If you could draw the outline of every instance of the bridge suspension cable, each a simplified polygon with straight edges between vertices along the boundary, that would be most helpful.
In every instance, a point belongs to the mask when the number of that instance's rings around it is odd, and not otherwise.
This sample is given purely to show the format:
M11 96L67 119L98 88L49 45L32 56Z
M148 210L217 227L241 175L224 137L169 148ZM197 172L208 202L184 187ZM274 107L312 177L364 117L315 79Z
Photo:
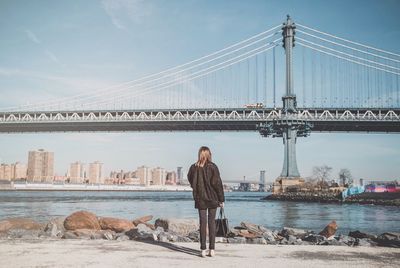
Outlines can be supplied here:
M371 108L400 107L400 87L399 83L400 69L400 55L384 50L361 44L296 23L297 27L296 44L306 49L300 51L302 63L301 74L302 86L302 93L298 94L300 103L305 107L366 107ZM308 51L313 52L304 57Z
M327 36L343 41L356 45L369 49L384 53L390 55L395 56L400 58L400 54L398 54L384 50L380 49L370 46L359 43L343 38L318 30L315 29L298 23L296 25L301 27L302 28Z
M298 44L317 51L333 56L352 62L357 64L372 68L390 73L398 75L400 75L400 73L398 72L392 71L382 68L367 64L357 61L349 59L345 57L338 56L338 55L321 50L311 46L309 45L313 45L319 47L323 49L329 50L335 53L338 53L359 60L364 61L384 67L400 71L400 68L395 67L384 64L374 61L359 57L337 50L321 45L315 43L307 40L300 37L297 37L297 39L306 42L304 43L302 42L298 42Z
M267 30L232 45L207 55L191 61L160 72L137 79L114 85L92 92L88 92L49 101L36 103L35 104L21 105L17 107L11 107L6 109L9 110L24 108L29 108L31 109L40 108L41 106L50 107L58 106L60 102L66 103L69 102L76 102L78 98L81 101L86 98L91 99L106 95L113 95L117 90L117 92L132 88L136 86L154 82L162 79L166 77L174 76L175 75L222 58L249 47L257 43L267 39L282 31L281 30L275 31L273 34L265 35L281 27L281 25L278 25ZM218 55L226 51L228 52L222 55ZM228 50L235 48L232 52ZM194 63L198 63L191 67Z
M181 78L177 78L171 81L158 85L145 88L138 92L128 92L124 94L117 96L117 99L124 99L128 97L136 97L141 96L161 90L167 88L202 77L233 65L267 51L270 50L278 45L277 42L282 39L280 38L268 44L252 50L252 51L243 54L236 57L223 62L212 66L207 68L185 76ZM98 101L90 103L86 103L86 105L103 104L109 102L116 101L112 99L113 100L106 100Z

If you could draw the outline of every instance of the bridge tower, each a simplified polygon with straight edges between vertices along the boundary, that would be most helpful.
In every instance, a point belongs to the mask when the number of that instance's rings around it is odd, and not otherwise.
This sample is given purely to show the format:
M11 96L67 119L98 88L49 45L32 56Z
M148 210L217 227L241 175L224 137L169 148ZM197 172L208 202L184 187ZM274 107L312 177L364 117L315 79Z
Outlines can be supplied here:
M307 122L302 120L298 120L296 116L297 108L296 96L294 92L293 67L293 48L295 44L295 24L288 15L286 20L283 24L282 30L283 42L283 46L285 50L286 68L286 87L285 94L282 98L283 104L283 114L282 119L274 121L270 123L260 124L259 129L262 136L282 137L284 146L284 159L282 171L273 186L273 192L280 192L285 191L288 186L297 185L304 182L298 170L296 156L296 145L297 137L304 137L309 135L312 126Z

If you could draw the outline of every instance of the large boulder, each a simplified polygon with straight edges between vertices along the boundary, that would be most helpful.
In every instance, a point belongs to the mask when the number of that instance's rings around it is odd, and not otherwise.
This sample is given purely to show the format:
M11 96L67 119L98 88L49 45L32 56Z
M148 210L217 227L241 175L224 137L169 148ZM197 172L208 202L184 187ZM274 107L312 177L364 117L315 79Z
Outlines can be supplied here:
M155 221L155 228L159 227L163 227L165 231L183 236L187 236L190 233L198 230L199 228L199 224L197 219L182 219L168 218L166 219L160 218Z
M120 232L128 231L129 230L135 228L135 225L131 222L130 221L125 219L121 219L109 217L100 217L98 218L100 226L102 230L111 230L119 233Z
M73 213L66 218L64 222L64 226L66 230L88 229L100 230L101 228L98 220L96 215L90 212L86 211L79 211L74 213Z
M334 220L328 224L319 234L320 235L325 236L323 237L329 238L333 236L335 234L338 227L336 221Z
M31 219L27 218L10 218L0 221L0 232L7 232L10 230L16 229L29 230L39 230L43 227L42 226L41 224Z
M136 226L141 223L145 223L153 219L153 216L151 215L148 215L138 218L135 219L131 222Z

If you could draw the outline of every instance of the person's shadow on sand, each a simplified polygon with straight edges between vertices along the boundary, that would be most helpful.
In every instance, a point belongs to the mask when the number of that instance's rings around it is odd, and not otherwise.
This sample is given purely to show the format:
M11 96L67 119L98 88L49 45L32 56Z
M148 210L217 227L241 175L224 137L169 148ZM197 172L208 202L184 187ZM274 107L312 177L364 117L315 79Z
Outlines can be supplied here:
M136 241L150 244L155 245L161 246L169 249L172 250L200 257L200 251L191 248L179 246L172 243L159 241L143 240L136 240Z

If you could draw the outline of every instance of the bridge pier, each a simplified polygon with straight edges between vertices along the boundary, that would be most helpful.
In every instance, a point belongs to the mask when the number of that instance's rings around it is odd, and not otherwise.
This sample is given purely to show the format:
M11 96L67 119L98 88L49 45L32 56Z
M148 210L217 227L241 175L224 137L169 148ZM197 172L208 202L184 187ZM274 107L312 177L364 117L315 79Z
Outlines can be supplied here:
M281 120L277 120L270 123L262 124L258 127L262 136L283 137L284 149L284 160L282 172L273 185L273 192L285 192L288 187L301 184L304 182L298 170L296 156L296 145L297 137L303 136L304 137L309 135L312 126L305 121L296 119L297 109L296 95L294 93L293 70L293 64L292 60L294 43L295 28L296 28L289 15L288 14L287 19L282 28L283 46L285 50L286 62L286 90L285 94L282 98L284 115Z
M292 127L288 126L283 133L284 155L284 161L282 171L280 177L287 178L300 177L300 174L297 166L296 151L297 129Z

